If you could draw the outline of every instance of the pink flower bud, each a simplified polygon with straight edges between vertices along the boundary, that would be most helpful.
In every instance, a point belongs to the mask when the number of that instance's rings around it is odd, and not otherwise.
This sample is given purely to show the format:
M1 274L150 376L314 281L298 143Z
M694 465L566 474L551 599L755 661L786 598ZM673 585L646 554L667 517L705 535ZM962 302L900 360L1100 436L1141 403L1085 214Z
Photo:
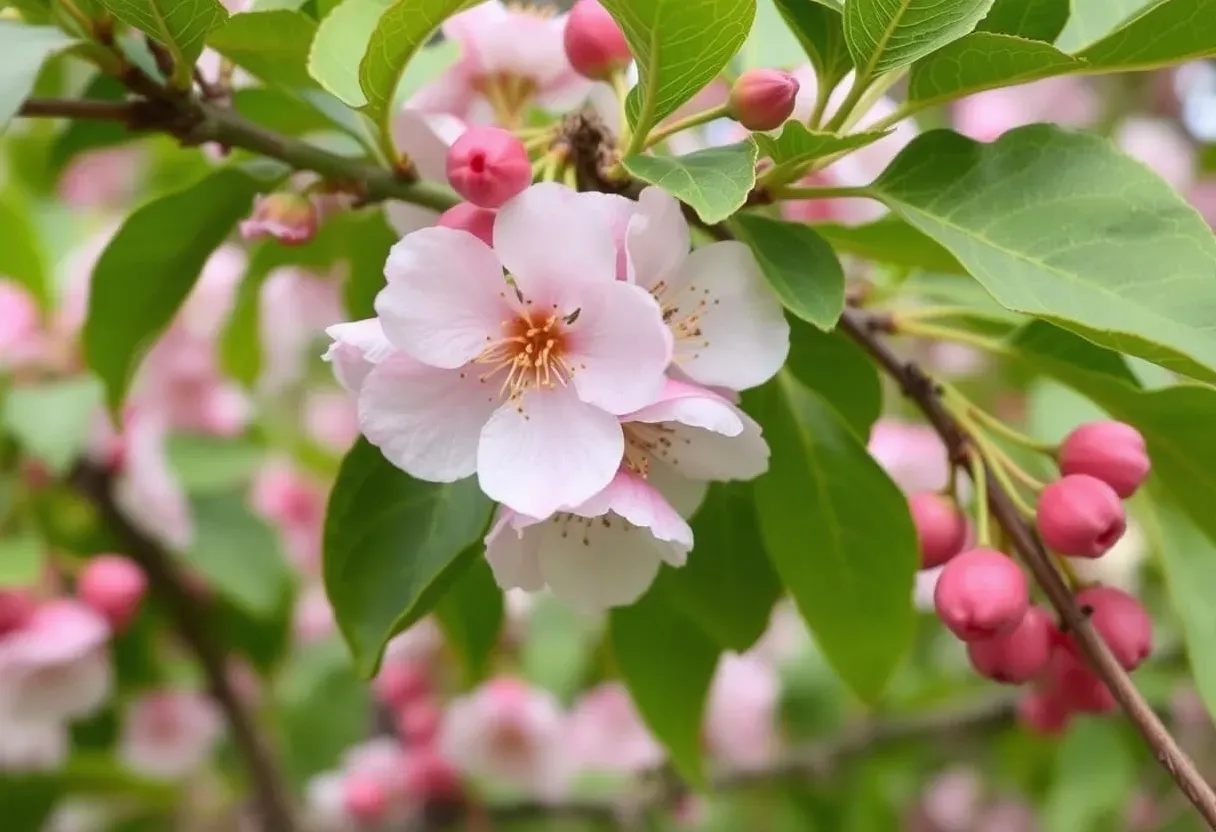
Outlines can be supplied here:
M493 229L496 215L493 211L467 203L460 203L441 214L436 222L436 226L451 228L465 231L476 237L488 246L493 246Z
M1019 722L1035 733L1050 736L1060 735L1067 726L1071 717L1071 711L1061 697L1049 691L1037 690L1029 692L1019 700L1017 707Z
M1069 649L1062 647L1056 649L1048 666L1048 690L1059 697L1069 710L1087 713L1106 713L1116 708L1116 701L1104 682L1088 667L1079 660Z
M383 786L376 777L356 773L348 776L343 783L343 805L346 811L359 825L371 827L377 826L384 817L388 807L388 796Z
M289 192L276 192L268 195L256 197L252 216L240 223L241 236L248 240L271 238L285 245L300 245L311 241L316 235L319 219L315 204L306 196Z
M742 73L731 89L728 105L729 115L750 130L761 131L777 129L792 115L800 84L790 73L772 69L755 69Z
M1096 558L1106 553L1122 536L1126 529L1126 515L1118 496L1111 487L1099 479L1083 474L1073 474L1049 484L1039 496L1036 515L1037 526L1044 543L1050 548L1068 556Z
M568 15L564 32L564 44L566 55L576 72L593 80L608 81L614 72L624 69L632 60L632 54L624 34L610 13L596 0L578 0L571 9Z
M992 638L1012 631L1022 620L1029 606L1029 589L1025 575L1014 561L1000 552L991 549L977 548L957 555L944 566L935 590L934 600L937 613L947 627L960 639L968 642Z
M400 708L430 692L430 682L425 667L419 663L407 661L386 661L373 684L373 689L377 699L381 704L395 708Z
M1076 601L1083 609L1088 608L1092 625L1105 642L1124 669L1130 671L1138 667L1149 655L1152 649L1152 623L1149 614L1136 598L1114 587L1097 586L1085 589L1076 594ZM1079 648L1070 638L1070 646L1076 656L1080 657Z
M1047 665L1050 660L1056 636L1056 628L1052 617L1040 607L1031 606L1015 629L1003 635L990 639L969 642L967 652L973 666L981 675L999 682L1010 684L1022 684L1036 677Z
M921 568L927 569L942 565L960 552L966 541L967 527L965 518L953 501L936 493L920 493L909 498L909 508L916 528L921 557Z
M1082 474L1098 479L1110 486L1120 498L1128 499L1146 479L1151 469L1151 464L1142 435L1133 426L1117 421L1098 421L1082 425L1071 432L1060 446L1059 459L1061 473L1065 475Z
M497 208L527 187L532 179L532 168L527 152L520 140L508 131L492 126L471 126L451 145L446 157L446 175L453 188L470 203L485 208Z
M92 559L80 573L76 588L77 595L83 603L105 618L116 632L126 628L136 615L147 588L147 580L141 568L131 559L118 555L102 555Z
M451 798L459 794L461 785L458 772L432 748L422 748L410 754L403 769L403 790L406 797L422 802L431 802Z
M400 735L405 742L411 745L430 745L438 731L442 716L438 707L432 702L423 699L405 704L397 713L396 726Z
M0 590L0 637L24 626L32 617L36 608L36 603L30 596L23 592L15 590Z

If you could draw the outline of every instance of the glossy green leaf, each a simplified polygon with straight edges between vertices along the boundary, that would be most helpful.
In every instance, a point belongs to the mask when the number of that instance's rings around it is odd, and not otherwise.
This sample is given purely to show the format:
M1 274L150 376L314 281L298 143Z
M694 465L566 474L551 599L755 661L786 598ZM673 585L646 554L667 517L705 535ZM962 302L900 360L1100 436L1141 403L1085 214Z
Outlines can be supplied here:
M742 652L750 648L767 628L773 606L781 592L781 585L764 555L754 511L750 485L743 483L714 483L692 522L697 554L679 569L664 566L652 590L674 609L687 617L722 648Z
M39 536L28 531L9 534L0 538L0 588L7 587L25 588L35 585L45 574L48 551L46 542Z
M1210 324L1216 312L1216 239L1200 216L1163 181L1101 137L1036 124L1008 132L992 144L982 144L947 131L933 131L915 139L872 186L874 192L912 224L950 250L1004 307L1055 322L1099 343L1134 354L1180 373L1216 380L1216 335Z
M1071 14L1063 30L1056 40L1056 46L1072 54L1101 39L1144 8L1155 4L1158 0L1070 0Z
M51 291L48 258L40 239L27 203L19 198L14 189L0 197L0 274L21 284L31 293L43 308L49 307L51 300Z
M239 113L249 119L268 128L294 136L331 129L336 125L310 104L295 95L280 90L260 87L246 87L232 91L232 106ZM327 94L314 88L314 93L327 96Z
M446 18L479 0L396 0L382 14L372 32L359 68L359 83L367 102L366 109L371 119L382 123L391 112L396 89L408 65L418 51L424 46Z
M208 33L228 18L228 11L216 0L97 0L119 20L141 31L166 47L175 61L177 77L188 79L194 64L202 53Z
M169 465L178 483L190 494L216 494L246 488L266 459L266 450L248 440L239 438L222 438L198 434L174 434L169 437L165 447Z
M881 380L874 363L856 343L840 332L827 333L798 320L790 319L790 351L784 368L802 384L816 393L838 413L863 443L867 442L871 427L881 414L883 397Z
M360 82L360 65L381 16L390 5L390 0L344 0L320 21L308 58L308 72L320 85L350 107L363 107L368 103Z
M1090 71L1110 72L1143 71L1216 55L1216 0L1164 0L1146 8L1105 37L1077 54L1089 63Z
M463 557L471 563L457 578L435 606L435 616L445 636L446 642L456 655L461 665L465 686L471 686L481 681L485 676L496 646L504 619L504 598L484 557L484 545L479 541L473 545L474 552Z
M142 355L167 326L194 285L207 259L251 208L254 196L264 185L242 168L222 168L190 187L149 202L130 215L100 257L93 274L83 341L86 361L103 381L111 410L118 410Z
M845 225L833 223L818 223L810 225L818 234L829 242L838 253L854 255L872 261L943 273L965 274L963 267L952 254L931 238L895 215L888 215L872 222L860 225Z
M103 393L101 386L93 376L84 376L20 386L9 391L3 405L4 426L28 453L42 461L56 476L66 473L88 447L92 438L97 408L102 403Z
M307 69L309 51L318 25L302 12L286 10L274 10L236 14L212 31L208 38L208 45L237 65L266 81L293 87L312 86L314 82Z
M913 65L909 80L908 99L919 107L929 106L989 89L1016 85L1057 75L1080 71L1085 67L1085 63L1062 52L1049 44L1008 35L977 31L951 43Z
M743 45L753 24L756 8L755 0L606 0L603 4L620 23L636 59L639 75L638 85L628 94L627 115L635 135L647 135L653 126L673 113L717 76Z
M191 500L194 533L192 543L182 555L183 559L203 576L208 583L244 612L258 618L272 615L280 606L292 580L289 568L281 552L276 534L264 521L252 514L242 492L215 495L197 496Z
M1075 720L1059 745L1056 756L1055 774L1043 813L1044 832L1071 832L1109 828L1114 818L1123 816L1129 793L1133 794L1139 781L1137 763L1118 723L1113 720Z
M847 0L844 9L844 33L848 47L861 77L870 78L914 62L972 31L992 6L994 0Z
M339 626L361 672L368 677L376 671L384 643L428 612L479 553L473 544L482 537L492 506L472 478L449 484L428 483L413 479L387 461L379 449L360 439L345 458L330 496L324 535L324 581Z
M41 26L33 26L13 20L0 20L0 50L5 56L3 68L0 72L0 134L5 128L33 89L44 60L76 43L73 38L56 28Z
M783 169L788 169L792 175L783 176L771 171L766 174L766 183L771 186L787 183L797 176L802 166L812 161L844 151L863 147L885 137L890 131L866 131L845 135L811 130L799 121L791 120L785 123L779 134L763 133L754 133L753 137L762 157L767 157Z
M747 213L734 217L732 224L739 238L750 246L765 276L784 306L796 316L824 330L833 328L843 310L845 278L841 265L830 245L807 225L782 221Z
M669 753L672 763L683 776L695 784L703 781L701 753L702 721L706 701L720 651L719 646L691 620L670 606L660 594L652 591L631 606L613 609L610 614L609 628L614 657L622 678L647 726Z
M697 151L683 156L631 155L622 160L623 165L633 176L662 188L693 208L706 224L721 222L743 206L756 182L755 164L757 157L756 143L748 141Z
M770 470L754 482L761 534L769 557L811 629L820 648L841 679L863 700L876 701L911 643L915 617L912 605L913 578L918 564L916 539L905 497L867 451L862 441L831 407L785 372L747 398L749 409L759 418L771 449Z
M843 18L840 7L813 0L774 0L778 10L801 44L815 71L817 82L830 89L835 87L854 66L844 35Z
M1071 0L996 0L988 14L977 26L977 31L994 32L1050 43L1056 40L1069 19Z
M575 611L551 594L541 594L534 597L528 616L520 652L520 663L524 677L531 683L552 692L564 701L571 701L580 690L584 689L590 675L594 652L600 635L599 622Z

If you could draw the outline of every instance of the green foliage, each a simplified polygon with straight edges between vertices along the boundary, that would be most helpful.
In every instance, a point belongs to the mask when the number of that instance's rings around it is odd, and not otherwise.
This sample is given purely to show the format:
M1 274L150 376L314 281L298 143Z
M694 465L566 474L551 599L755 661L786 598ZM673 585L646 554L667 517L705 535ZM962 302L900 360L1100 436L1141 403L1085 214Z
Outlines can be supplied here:
M988 14L977 26L977 31L1005 34L1050 43L1056 40L1068 21L1071 0L995 0Z
M1056 40L1058 47L1067 52L1076 52L1101 39L1143 9L1156 4L1160 0L1069 0L1071 12L1066 25Z
M928 0L924 2L909 0L848 0L844 7L844 36L861 78L868 79L912 63L972 31L992 6L994 0Z
M364 107L368 102L361 85L360 64L381 16L390 5L390 0L345 0L321 20L311 46L308 61L308 73L324 88L350 107Z
M762 157L770 158L781 170L766 172L765 183L770 187L787 183L798 176L808 163L839 153L860 148L879 140L888 135L889 131L865 131L844 135L811 130L799 121L791 120L784 124L779 134L754 133L754 138Z
M844 307L844 273L840 263L830 245L807 225L774 220L756 215L740 214L732 223L740 238L751 247L766 278L786 309L798 317L824 330L833 328Z
M463 671L463 679L466 686L474 685L486 676L504 618L503 594L497 585L488 564L482 556L484 546L479 542L470 547L472 552L461 556L462 561L467 560L470 564L456 579L435 606L435 615L450 648L455 652Z
M1216 55L1216 33L1211 24L1216 12L1215 0L1165 0L1150 6L1103 38L1077 54L1087 61L1093 71L1112 72L1140 71Z
M867 440L872 426L882 412L883 392L877 369L861 348L841 333L827 333L797 320L791 320L790 350L785 369L800 383L816 393L838 413L863 443Z
M743 206L756 181L755 166L757 155L756 143L749 141L697 151L684 156L630 155L622 160L624 167L637 178L662 188L694 209L703 222L712 224L723 221Z
M209 46L239 66L266 81L293 87L305 87L314 83L306 67L310 47L317 30L317 25L311 18L299 12L287 10L253 12L235 15L210 32L207 42Z
M49 281L47 258L29 212L29 206L17 196L15 189L8 189L8 193L0 197L0 273L24 286L44 308L50 305L51 289Z
M193 541L181 557L206 580L208 584L226 597L244 613L254 617L272 617L279 607L293 580L273 530L250 512L243 494L196 495L190 502L194 528Z
M361 673L368 677L378 668L381 652L387 641L426 614L480 553L474 543L480 539L488 521L491 505L472 479L444 485L415 480L389 463L377 448L361 439L346 456L330 496L324 536L324 575L326 588L340 628Z
M841 4L816 0L774 0L779 11L801 44L815 71L818 83L830 91L844 78L853 67L853 60L846 42Z
M0 538L0 587L30 587L44 574L47 558L47 545L38 535L28 532L18 532Z
M228 18L228 13L217 0L97 0L119 20L145 33L167 48L174 61L175 79L182 87L188 84L193 64L201 54L209 32Z
M34 86L43 63L46 59L72 45L74 40L59 30L51 27L31 26L11 20L0 20L0 50L5 56L4 68L0 76L0 134L4 130Z
M942 273L966 274L965 270L953 254L934 240L897 216L891 215L863 225L847 225L832 223L819 223L811 225L815 231L830 243L838 253L853 255L878 262Z
M26 452L44 462L55 475L65 474L89 444L96 411L102 400L103 392L95 377L86 376L19 387L9 392L3 404L3 423Z
M1057 750L1054 784L1045 804L1045 832L1075 832L1079 830L1110 829L1122 814L1128 794L1132 793L1138 781L1134 761L1118 723L1110 720L1084 719L1073 724Z

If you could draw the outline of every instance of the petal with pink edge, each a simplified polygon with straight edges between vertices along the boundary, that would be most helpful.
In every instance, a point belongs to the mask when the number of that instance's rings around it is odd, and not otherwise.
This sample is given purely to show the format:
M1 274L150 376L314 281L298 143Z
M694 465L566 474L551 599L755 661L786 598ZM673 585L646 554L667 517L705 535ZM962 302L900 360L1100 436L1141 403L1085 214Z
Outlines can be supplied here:
M475 371L437 369L417 362L404 355L397 354L380 363L368 376L359 395L358 404L360 428L369 441L380 448L390 462L416 478L434 482L451 482L471 475L476 469L478 438L483 427L500 402L494 386L480 381Z
M500 336L503 321L515 318L507 297L510 291L494 253L478 239L462 231L436 227L413 232L392 247L385 268L387 284L376 297L375 308L389 342L422 363L448 369L458 368L483 352L488 342Z
M552 294L563 286L578 280L609 282L616 278L616 253L608 218L603 214L603 202L555 183L541 183L530 187L503 205L498 212L494 229L494 249L526 298L547 303Z
M659 298L675 337L675 361L686 375L702 384L741 390L757 386L772 377L784 363L789 349L789 327L780 304L766 283L751 251L742 243L727 240L695 250Z
M639 285L649 290L673 275L688 256L691 243L688 225L677 200L662 189L652 186L644 189L639 196L638 207L629 223L627 234L628 255L634 279Z
M544 588L545 582L540 572L536 549L537 537L533 534L527 534L524 527L517 528L515 522L519 515L509 509L500 508L498 517L485 539L487 561L490 566L497 584L504 589L518 588L530 592L537 592Z
M611 481L619 466L625 446L621 426L614 416L579 400L571 388L533 390L517 402L509 402L497 410L483 429L477 455L476 465L482 490L491 498L516 511L534 518L545 518L564 507L578 505L605 488Z
M622 417L622 422L637 422L650 423L677 422L686 426L706 429L727 436L735 436L743 431L743 425L737 407L715 392L695 384L669 377L660 395L653 403Z
M352 322L337 324L326 328L326 334L334 340L322 358L332 365L335 376L344 389L357 393L366 377L375 366L395 351L385 336L379 320L372 318Z
M685 552L693 547L693 535L689 526L658 490L641 477L625 469L621 469L606 489L572 510L572 514L592 518L612 513L618 515L633 525L648 529L659 540L671 543Z
M645 425L637 423L625 427L629 442L646 442L652 458L671 467L682 476L696 480L728 481L752 479L767 471L770 452L759 425L746 414L730 405L725 405L733 409L742 426L740 433L730 436L711 430L689 426L676 422L668 422L661 425Z

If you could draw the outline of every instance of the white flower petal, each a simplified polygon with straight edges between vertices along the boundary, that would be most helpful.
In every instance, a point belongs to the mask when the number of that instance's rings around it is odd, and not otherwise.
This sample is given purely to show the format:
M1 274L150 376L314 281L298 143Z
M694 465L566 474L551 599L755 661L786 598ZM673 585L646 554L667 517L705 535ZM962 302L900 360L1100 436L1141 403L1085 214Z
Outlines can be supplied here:
M540 572L536 549L536 537L525 533L524 527L518 528L513 524L518 515L509 509L500 508L497 519L485 539L487 561L490 566L497 584L504 589L518 588L530 592L540 591L546 585Z
M644 189L639 196L637 209L629 223L627 234L628 256L635 282L649 290L673 276L688 256L691 242L689 229L678 201L660 188L652 186Z
M385 336L379 320L373 318L333 325L326 329L326 334L334 340L322 358L332 365L335 376L344 389L357 393L370 371L379 363L393 353L393 348Z

